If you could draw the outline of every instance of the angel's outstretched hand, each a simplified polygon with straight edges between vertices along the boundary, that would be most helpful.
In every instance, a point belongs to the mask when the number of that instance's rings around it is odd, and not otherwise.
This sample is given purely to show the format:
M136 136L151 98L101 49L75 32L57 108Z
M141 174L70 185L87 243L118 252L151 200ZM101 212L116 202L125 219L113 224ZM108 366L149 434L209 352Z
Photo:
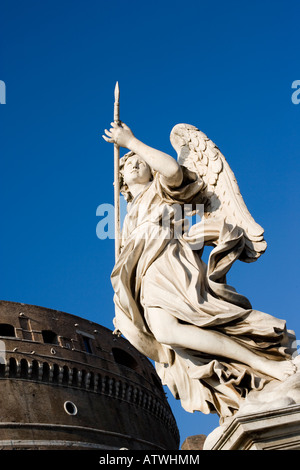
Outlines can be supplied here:
M130 142L134 137L134 136L131 130L125 123L121 122L118 124L114 123L116 122L112 122L111 125L112 126L109 130L109 132L106 128L105 131L106 136L102 134L102 136L105 141L119 145L120 147L129 148Z

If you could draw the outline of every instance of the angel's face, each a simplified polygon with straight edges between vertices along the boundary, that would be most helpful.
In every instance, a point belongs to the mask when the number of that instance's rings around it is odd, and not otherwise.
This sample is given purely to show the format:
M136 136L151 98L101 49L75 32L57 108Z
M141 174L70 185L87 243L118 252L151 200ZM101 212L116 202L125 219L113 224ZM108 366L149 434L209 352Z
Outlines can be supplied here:
M124 167L124 180L128 187L133 184L145 184L152 180L152 176L150 168L146 162L142 158L137 155L131 155L126 161Z

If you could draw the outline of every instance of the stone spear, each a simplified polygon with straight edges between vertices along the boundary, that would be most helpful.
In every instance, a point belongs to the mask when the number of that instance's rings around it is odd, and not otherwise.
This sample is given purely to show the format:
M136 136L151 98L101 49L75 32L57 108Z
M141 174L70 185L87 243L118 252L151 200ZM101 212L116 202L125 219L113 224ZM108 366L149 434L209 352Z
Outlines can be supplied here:
M115 210L114 214L115 226L115 261L117 261L119 256L120 250L120 189L119 168L120 150L119 145L114 144L114 200ZM116 83L114 94L115 99L114 104L114 122L118 125L120 123L119 112L119 100L120 96L119 85L117 81Z

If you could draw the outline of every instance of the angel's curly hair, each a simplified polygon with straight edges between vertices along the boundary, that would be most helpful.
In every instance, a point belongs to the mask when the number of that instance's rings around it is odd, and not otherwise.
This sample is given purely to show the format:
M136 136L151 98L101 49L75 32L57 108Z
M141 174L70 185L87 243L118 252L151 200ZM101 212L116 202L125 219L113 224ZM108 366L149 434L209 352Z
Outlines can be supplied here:
M120 157L119 168L119 175L120 191L121 193L124 197L127 202L130 202L133 198L132 194L131 194L127 185L124 180L124 167L126 162L129 157L136 155L135 152L131 151L127 153L121 158ZM151 173L151 180L153 180L153 172L151 168L149 166Z

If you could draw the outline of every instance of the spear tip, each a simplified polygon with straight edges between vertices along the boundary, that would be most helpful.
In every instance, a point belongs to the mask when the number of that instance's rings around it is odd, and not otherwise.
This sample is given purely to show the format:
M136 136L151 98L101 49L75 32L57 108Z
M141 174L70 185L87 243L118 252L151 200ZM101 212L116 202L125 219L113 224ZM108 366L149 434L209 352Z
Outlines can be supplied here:
M115 101L117 101L118 103L120 94L119 88L119 84L117 80L115 87Z

